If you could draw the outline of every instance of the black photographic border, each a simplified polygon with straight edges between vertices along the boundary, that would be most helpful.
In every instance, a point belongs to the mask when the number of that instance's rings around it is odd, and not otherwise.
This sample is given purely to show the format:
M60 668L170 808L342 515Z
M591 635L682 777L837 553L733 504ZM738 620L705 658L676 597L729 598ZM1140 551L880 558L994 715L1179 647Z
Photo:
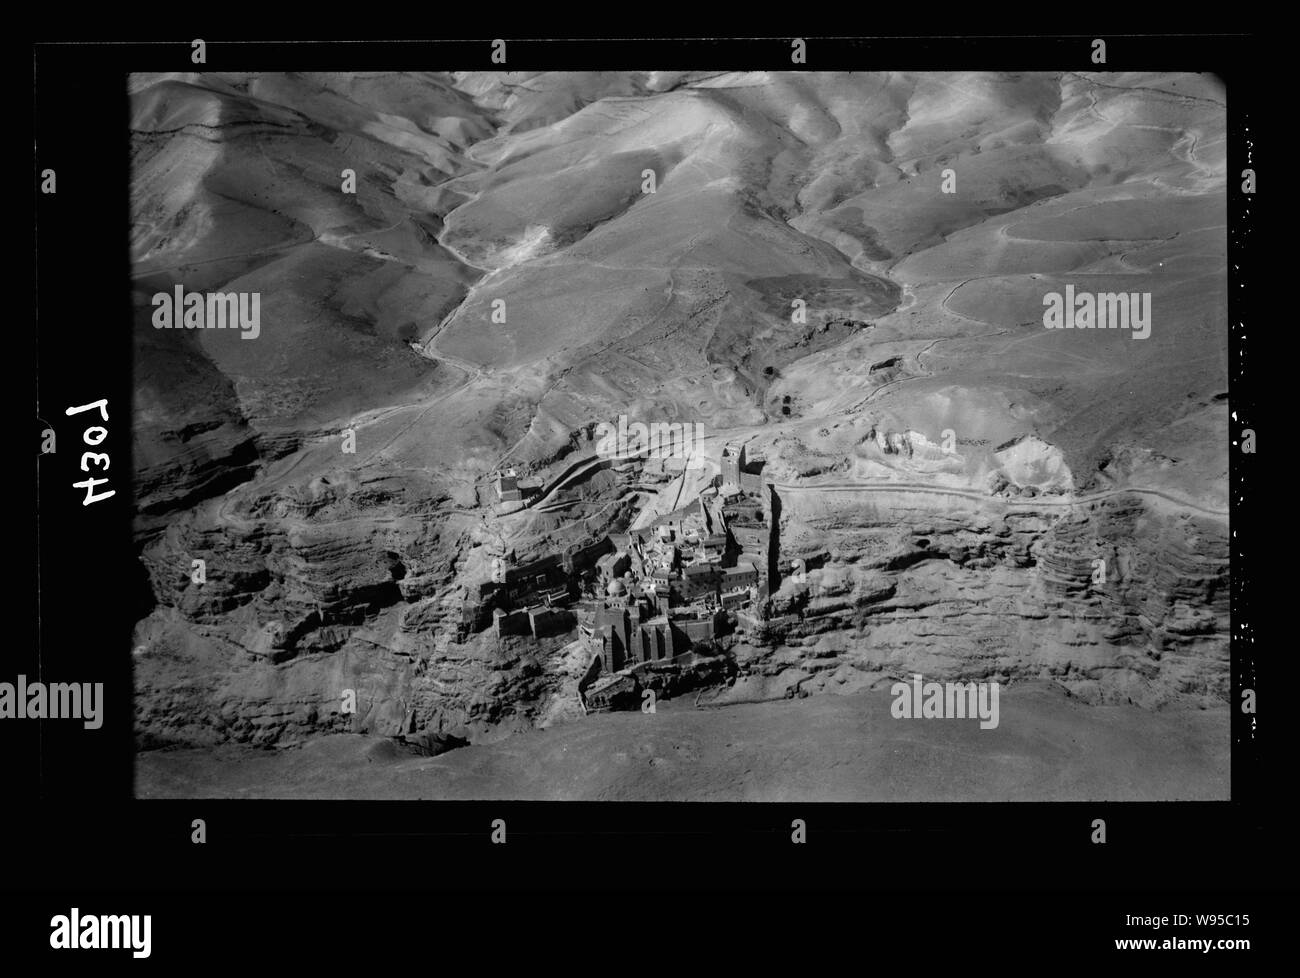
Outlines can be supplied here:
M43 844L16 858L47 866L26 875L31 886L177 888L205 880L220 888L231 866L278 867L270 880L252 869L238 875L243 885L356 886L358 876L396 890L429 886L416 853L427 853L445 884L471 890L531 886L540 860L567 868L545 881L548 888L632 884L760 889L809 883L863 885L869 872L902 890L988 888L987 872L952 878L963 854L980 855L1002 886L1051 886L1068 877L1172 887L1238 880L1232 854L1257 847L1265 817L1260 728L1240 708L1242 690L1259 684L1252 604L1259 506L1245 504L1256 458L1236 449L1243 431L1261 422L1247 352L1261 226L1256 196L1242 193L1240 172L1259 164L1262 91L1255 39L1240 35L1115 35L831 38L807 34L808 65L790 64L790 39L508 39L510 69L1002 70L1209 70L1225 80L1228 96L1228 180L1232 725L1231 801L1201 803L740 803L144 801L132 798L133 718L118 704L133 691L129 643L143 574L131 542L131 484L111 479L116 498L83 509L78 466L81 418L64 418L63 407L108 397L110 474L129 473L131 383L128 114L124 75L134 71L190 71L190 38L119 42L49 40L33 45L34 202L37 430L54 427L62 451L37 460L37 524L20 552L39 555L32 596L38 634L16 646L9 672L52 677L104 682L110 704L103 729L90 733L71 723L5 724L11 792L23 799L20 833ZM207 36L207 70L491 70L489 38L413 41L254 41L227 39L219 16ZM661 876L666 859L711 870L697 880ZM1107 65L1090 64L1092 37L1107 39ZM39 193L40 172L57 169L58 194ZM207 843L191 844L191 819L206 820ZM508 844L491 844L491 822L507 821ZM1107 844L1089 841L1095 817L1107 820ZM806 820L807 845L791 844L791 822ZM911 861L908 872L889 872L893 859ZM73 852L58 840L82 839Z

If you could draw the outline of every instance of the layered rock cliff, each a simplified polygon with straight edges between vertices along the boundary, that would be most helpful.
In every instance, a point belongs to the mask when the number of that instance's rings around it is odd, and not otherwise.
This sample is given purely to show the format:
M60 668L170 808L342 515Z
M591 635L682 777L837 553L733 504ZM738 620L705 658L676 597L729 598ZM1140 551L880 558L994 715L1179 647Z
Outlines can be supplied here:
M133 429L139 553L148 580L136 633L137 728L142 746L230 743L283 746L335 731L401 736L440 748L582 717L575 690L590 658L570 632L537 639L494 635L478 599L498 560L517 566L622 531L649 506L664 512L699 487L666 473L595 469L534 511L498 512L491 477L505 466L542 485L590 450L592 426L619 419L703 425L709 465L729 441L762 446L777 502L781 575L765 628L723 642L736 671L714 702L858 691L906 677L1059 681L1082 703L1196 707L1224 703L1228 679L1225 246L1222 86L1189 75L602 73L209 74L132 77L138 382ZM148 297L176 286L262 293L262 332L153 330ZM1043 296L1067 285L1153 294L1152 334L1043 329Z

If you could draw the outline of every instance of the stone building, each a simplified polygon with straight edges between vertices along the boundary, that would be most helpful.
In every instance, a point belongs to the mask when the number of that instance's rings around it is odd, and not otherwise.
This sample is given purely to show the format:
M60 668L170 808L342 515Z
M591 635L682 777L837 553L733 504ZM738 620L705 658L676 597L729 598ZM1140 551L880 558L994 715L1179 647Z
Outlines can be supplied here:
M635 676L626 674L619 675L607 675L597 680L582 693L585 707L588 712L598 712L615 708L625 704L630 705L636 702L639 684Z
M745 462L745 450L743 445L727 444L723 449L721 457L721 466L722 486L727 487L739 487L741 483L741 475Z
M701 563L686 567L682 573L679 587L682 600L688 603L696 601L708 594L718 593L721 577L718 567L710 563Z
M517 502L522 500L523 496L522 492L518 485L518 478L514 469L510 469L498 474L495 484L498 499L503 502Z
M527 609L531 635L536 638L565 631L572 625L573 615L565 609L544 606L537 606Z
M721 560L726 553L727 539L725 533L720 534L713 534L702 537L697 548L697 560L713 562Z
M767 583L768 554L771 537L768 515L761 499L746 496L739 500L725 505L723 509L728 532L742 553L741 561L750 560L758 570L760 583Z
M741 560L736 566L723 568L721 572L721 590L725 593L743 589L747 590L752 586L756 586L759 582L759 571L751 560Z
M508 601L514 606L542 602L544 593L569 586L569 580L564 570L562 555L554 554L519 566L506 568L504 572L503 590Z
M687 650L690 642L684 631L662 615L658 615L644 594L629 595L624 582L615 580L609 586L606 599L594 612L590 641L601 660L602 673L609 674L639 663L669 659Z
M620 578L631 569L630 555L625 551L617 551L612 553L607 553L597 560L596 565L598 579L602 585L607 585L610 581Z
M493 622L494 634L498 639L508 635L526 635L531 633L532 628L529 616L526 610L508 611L498 608L493 611Z
M604 536L599 539L588 543L569 547L564 554L563 565L565 572L571 576L575 576L589 570L596 569L601 558L609 555L615 549L612 542L608 536Z
M498 608L493 611L494 634L498 639L510 635L529 635L536 638L565 631L573 625L573 614L565 609L539 605L509 611Z

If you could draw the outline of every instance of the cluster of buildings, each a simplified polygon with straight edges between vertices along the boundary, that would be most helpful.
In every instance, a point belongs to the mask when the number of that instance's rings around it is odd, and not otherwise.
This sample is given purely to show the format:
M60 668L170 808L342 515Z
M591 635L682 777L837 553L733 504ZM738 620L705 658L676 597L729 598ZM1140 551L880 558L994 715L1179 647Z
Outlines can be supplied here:
M503 568L496 576L501 578L485 588L487 594L495 598L492 614L493 628L497 637L514 634L527 634L537 637L565 630L572 625L572 616L568 609L573 597L571 581L559 555L553 555L520 567Z
M596 561L597 596L578 602L578 624L593 655L593 681L583 690L588 710L607 708L629 685L639 667L676 658L726 633L730 613L756 606L767 597L771 584L771 518L768 494L759 474L746 471L744 446L727 446L722 456L722 472L691 503L611 542L611 550Z
M481 584L477 603L466 606L461 635L491 626L497 636L517 635L543 636L573 629L575 622L593 658L580 690L588 711L613 708L638 691L637 671L707 647L726 632L738 613L751 619L767 597L773 580L771 493L747 461L743 445L726 445L721 458L721 471L692 502L639 528L519 566L499 568L492 581ZM502 502L519 502L524 496L512 471L498 475L496 489Z
M530 635L535 638L570 630L574 627L573 601L580 593L579 581L593 572L597 560L613 547L610 539L606 536L596 541L570 548L561 554L552 554L522 565L509 566L499 563L494 567L493 579L480 584L476 598L463 606L457 641L464 641L469 635L491 627L498 638L508 635Z

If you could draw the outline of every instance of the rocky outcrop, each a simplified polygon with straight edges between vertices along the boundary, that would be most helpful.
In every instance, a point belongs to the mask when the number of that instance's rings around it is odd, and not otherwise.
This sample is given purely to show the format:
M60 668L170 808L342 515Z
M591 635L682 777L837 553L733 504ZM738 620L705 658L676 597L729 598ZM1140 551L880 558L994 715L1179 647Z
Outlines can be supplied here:
M1035 510L1029 502L1001 514L991 500L986 514L926 513L916 505L904 515L894 506L889 514L841 496L832 504L818 498L816 509L796 501L781 535L805 547L822 540L837 541L828 549L805 551L806 580L786 580L770 601L774 623L744 657L742 670L806 692L866 688L918 671L929 679L1056 680L1084 701L1158 705L1181 699L1208 705L1227 699L1229 675L1228 545L1224 523L1213 518L1159 513L1139 500L1118 496L1087 506Z
M326 732L439 737L482 743L576 710L576 678L589 660L571 633L547 638L505 637L462 626L463 611L476 602L484 558L472 521L436 509L440 504L381 480L373 484L321 486L250 498L242 507L212 504L174 522L143 551L157 607L137 630L138 725L142 744L205 743L289 744ZM721 702L871 689L915 672L936 680L1056 681L1082 702L1158 706L1171 702L1222 703L1228 691L1228 560L1222 521L1157 508L1126 494L1075 506L995 497L953 505L899 489L882 502L877 494L784 492L780 511L783 556L804 560L803 578L788 577L769 599L767 627L731 639L720 680L731 674ZM204 561L206 580L194 582L193 561Z
M456 642L463 608L477 590L465 582L458 566L463 552L477 547L466 518L436 511L444 503L399 480L323 485L320 479L311 486L255 495L238 504L215 501L175 519L144 547L142 556L157 607L136 629L137 727L142 744L211 743L289 744L326 731L479 739L533 724L549 711L573 664L560 654L572 637L496 639L490 629ZM480 571L476 564L465 576L474 582Z
M575 687L590 661L572 635L497 639L482 591L496 555L521 564L628 526L670 473L598 471L553 493L544 511L495 507L490 477L503 464L544 485L588 454L599 419L682 420L769 450L763 477L777 483L770 556L807 565L769 598L769 617L729 644L732 698L762 699L873 687L914 671L933 679L1053 680L1087 703L1222 703L1228 690L1227 529L1216 513L1226 482L1227 409L1223 371L1222 165L1178 148L1222 142L1217 81L1184 76L1176 110L1165 86L1042 74L947 77L900 72L666 80L638 73L541 73L510 82L499 73L134 76L133 242L136 295L133 459L140 553L150 592L134 639L140 743L289 745L330 731L408 738L440 749L581 713ZM1154 292L1166 319L1143 344L1111 332L1042 330L1042 294L1081 277ZM175 287L265 293L265 324L255 343L227 331L154 330L149 295ZM961 170L962 194L939 196L922 169L940 159ZM339 192L343 169L356 170L357 193ZM639 190L647 167L659 181L653 200ZM1119 110L1154 124L1105 124ZM493 261L492 277L461 256Z

